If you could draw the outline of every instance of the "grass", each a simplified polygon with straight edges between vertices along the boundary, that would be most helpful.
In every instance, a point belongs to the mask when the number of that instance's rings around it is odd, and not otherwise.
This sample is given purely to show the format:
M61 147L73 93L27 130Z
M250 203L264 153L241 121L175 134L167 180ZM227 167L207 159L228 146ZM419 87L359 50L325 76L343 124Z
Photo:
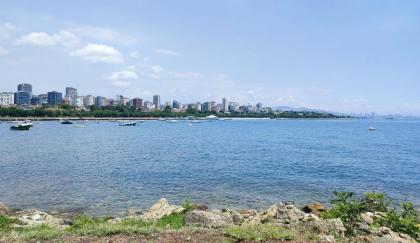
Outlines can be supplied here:
M231 226L225 229L224 233L228 236L233 238L239 241L248 240L258 241L277 240L290 240L294 239L294 235L291 231L278 226L267 224L260 224L262 225L257 225L235 226Z
M158 232L165 229L181 229L184 225L184 218L183 214L179 213L175 213L168 216L163 217L156 221L146 221L139 219L125 219L120 222L114 223L108 223L109 218L92 218L85 215L81 215L77 217L74 222L67 231L74 234L84 236L82 235L97 236L103 236L120 234L135 235L135 234L148 235Z

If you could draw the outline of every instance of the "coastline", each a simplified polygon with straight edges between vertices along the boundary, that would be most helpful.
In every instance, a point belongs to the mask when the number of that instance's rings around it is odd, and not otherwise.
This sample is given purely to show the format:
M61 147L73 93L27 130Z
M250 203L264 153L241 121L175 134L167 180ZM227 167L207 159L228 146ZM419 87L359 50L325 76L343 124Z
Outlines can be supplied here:
M352 205L353 201L345 199L340 204L334 203L330 208L316 202L299 208L291 202L280 202L259 211L251 209L233 210L228 208L214 209L209 209L206 205L194 203L187 199L182 205L172 205L164 197L146 210L139 210L129 209L124 216L116 217L111 216L91 217L79 212L54 211L46 212L35 209L9 209L5 204L0 202L0 242L24 242L33 240L71 242L99 242L109 241L124 242L131 241L180 242L190 241L195 242L259 242L263 241L276 242L288 241L293 242L415 242L420 230L419 215L413 225L415 231L407 231L392 226L384 221L392 211L388 211L385 194L377 193L367 193L360 200L364 207L341 215L344 205ZM347 213L358 215L354 223L348 221ZM343 200L343 195L352 196L344 192L336 193L337 200Z

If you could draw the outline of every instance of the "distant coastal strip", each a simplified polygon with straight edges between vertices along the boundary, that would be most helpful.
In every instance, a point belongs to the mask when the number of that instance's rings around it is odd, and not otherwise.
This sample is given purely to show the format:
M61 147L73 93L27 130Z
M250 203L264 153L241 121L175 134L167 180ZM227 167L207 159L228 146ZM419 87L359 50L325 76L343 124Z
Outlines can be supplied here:
M340 116L329 113L309 111L302 111L264 112L232 112L228 113L216 112L206 112L191 108L181 112L174 112L169 106L162 110L146 112L133 108L125 106L111 106L99 108L93 106L85 110L79 110L68 105L63 105L56 107L41 107L28 109L13 107L0 107L0 120L9 120L12 118L29 118L41 120L55 120L63 118L86 119L128 119L148 119L171 118L193 118L202 119L210 116L214 116L218 118L258 118L281 119L326 119L349 118L349 116Z
M146 211L130 209L121 217L104 216L100 217L92 217L82 214L63 212L43 212L36 209L11 210L5 204L0 202L0 241L4 242L43 241L66 242L183 242L280 242L288 241L295 242L390 242L411 243L420 242L420 220L411 202L401 202L400 208L393 208L391 199L382 193L370 192L358 197L351 192L334 192L335 196L329 208L319 203L315 203L299 208L289 202L282 202L260 211L249 209L245 209L237 211L226 208L220 209L209 209L206 205L194 203L187 198L181 206L170 204L167 199L163 198Z

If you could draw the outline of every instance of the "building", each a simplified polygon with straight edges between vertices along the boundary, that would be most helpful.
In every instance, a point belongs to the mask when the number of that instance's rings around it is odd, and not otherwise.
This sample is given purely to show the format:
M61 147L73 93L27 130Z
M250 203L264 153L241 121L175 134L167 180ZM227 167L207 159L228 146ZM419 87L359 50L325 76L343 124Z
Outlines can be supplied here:
M256 112L262 112L263 110L262 103L257 103L256 108Z
M136 109L142 109L143 107L143 100L139 98L136 98L132 99L130 103L131 107L135 108Z
M25 91L19 91L14 93L14 103L17 105L29 105L31 102L32 95L31 92Z
M211 110L211 103L209 102L204 102L202 108L203 111L206 112L210 112Z
M100 108L103 107L107 106L109 105L108 100L106 97L98 96L97 96L95 100L95 105Z
M31 99L31 105L36 106L37 106L41 105L41 101L39 97L40 96L33 95Z
M197 102L196 105L196 109L199 111L203 110L202 109L202 104L199 102Z
M227 98L223 98L222 101L222 111L224 112L228 112L228 106L229 104Z
M14 104L14 93L10 92L1 92L0 95L0 106L9 106Z
M216 109L216 102L215 101L211 101L210 104L210 111L215 111Z
M91 95L86 95L85 97L84 95L83 104L86 108L87 107L95 105L95 97Z
M47 93L48 105L57 105L62 103L63 101L62 93L56 91L52 91Z
M178 101L174 100L173 99L172 108L175 109L180 109L180 103Z
M40 94L41 95L38 95L39 100L40 98L40 105L47 105L48 103L48 95L46 94Z
M84 107L84 96L78 96L77 98L76 107Z
M160 109L160 95L154 95L153 98L153 104L155 109Z
M69 101L71 106L77 106L77 89L70 87L66 87L66 90L65 99Z
M31 84L21 83L23 84L19 84L17 87L17 91L20 92L18 91L23 91L28 92L32 94L32 86Z

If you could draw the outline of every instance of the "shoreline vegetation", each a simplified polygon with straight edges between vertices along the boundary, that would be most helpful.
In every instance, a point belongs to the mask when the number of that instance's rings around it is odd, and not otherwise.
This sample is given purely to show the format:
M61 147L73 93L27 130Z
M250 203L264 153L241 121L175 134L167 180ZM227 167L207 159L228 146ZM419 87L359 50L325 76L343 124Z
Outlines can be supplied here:
M126 106L111 106L99 108L92 106L87 110L76 110L75 108L68 105L62 105L58 107L47 107L49 106L28 109L13 107L0 107L0 118L17 118L15 117L25 118L29 117L34 118L42 118L46 119L51 118L59 118L63 117L68 118L76 118L80 119L87 118L114 118L125 119L136 118L147 119L170 118L185 118L189 117L200 118L204 118L210 115L215 115L220 118L261 118L280 119L284 118L297 119L326 119L351 118L348 116L340 116L329 113L316 112L310 111L302 111L266 112L250 112L246 113L240 112L225 113L209 112L203 112L192 108L179 112L174 112L169 106L162 110L152 111L144 111Z
M391 199L383 193L371 192L358 196L350 192L335 192L329 208L319 203L315 203L299 208L290 203L283 203L275 204L269 208L259 211L248 209L236 211L228 209L210 209L205 205L195 203L187 199L179 206L170 204L164 197L146 211L134 210L128 210L125 217L112 217L108 216L92 217L84 214L60 213L47 213L35 209L17 210L11 210L4 204L0 202L0 242L32 242L36 241L63 242L242 242L420 242L420 223L418 213L410 202L401 202L400 207L394 208Z

